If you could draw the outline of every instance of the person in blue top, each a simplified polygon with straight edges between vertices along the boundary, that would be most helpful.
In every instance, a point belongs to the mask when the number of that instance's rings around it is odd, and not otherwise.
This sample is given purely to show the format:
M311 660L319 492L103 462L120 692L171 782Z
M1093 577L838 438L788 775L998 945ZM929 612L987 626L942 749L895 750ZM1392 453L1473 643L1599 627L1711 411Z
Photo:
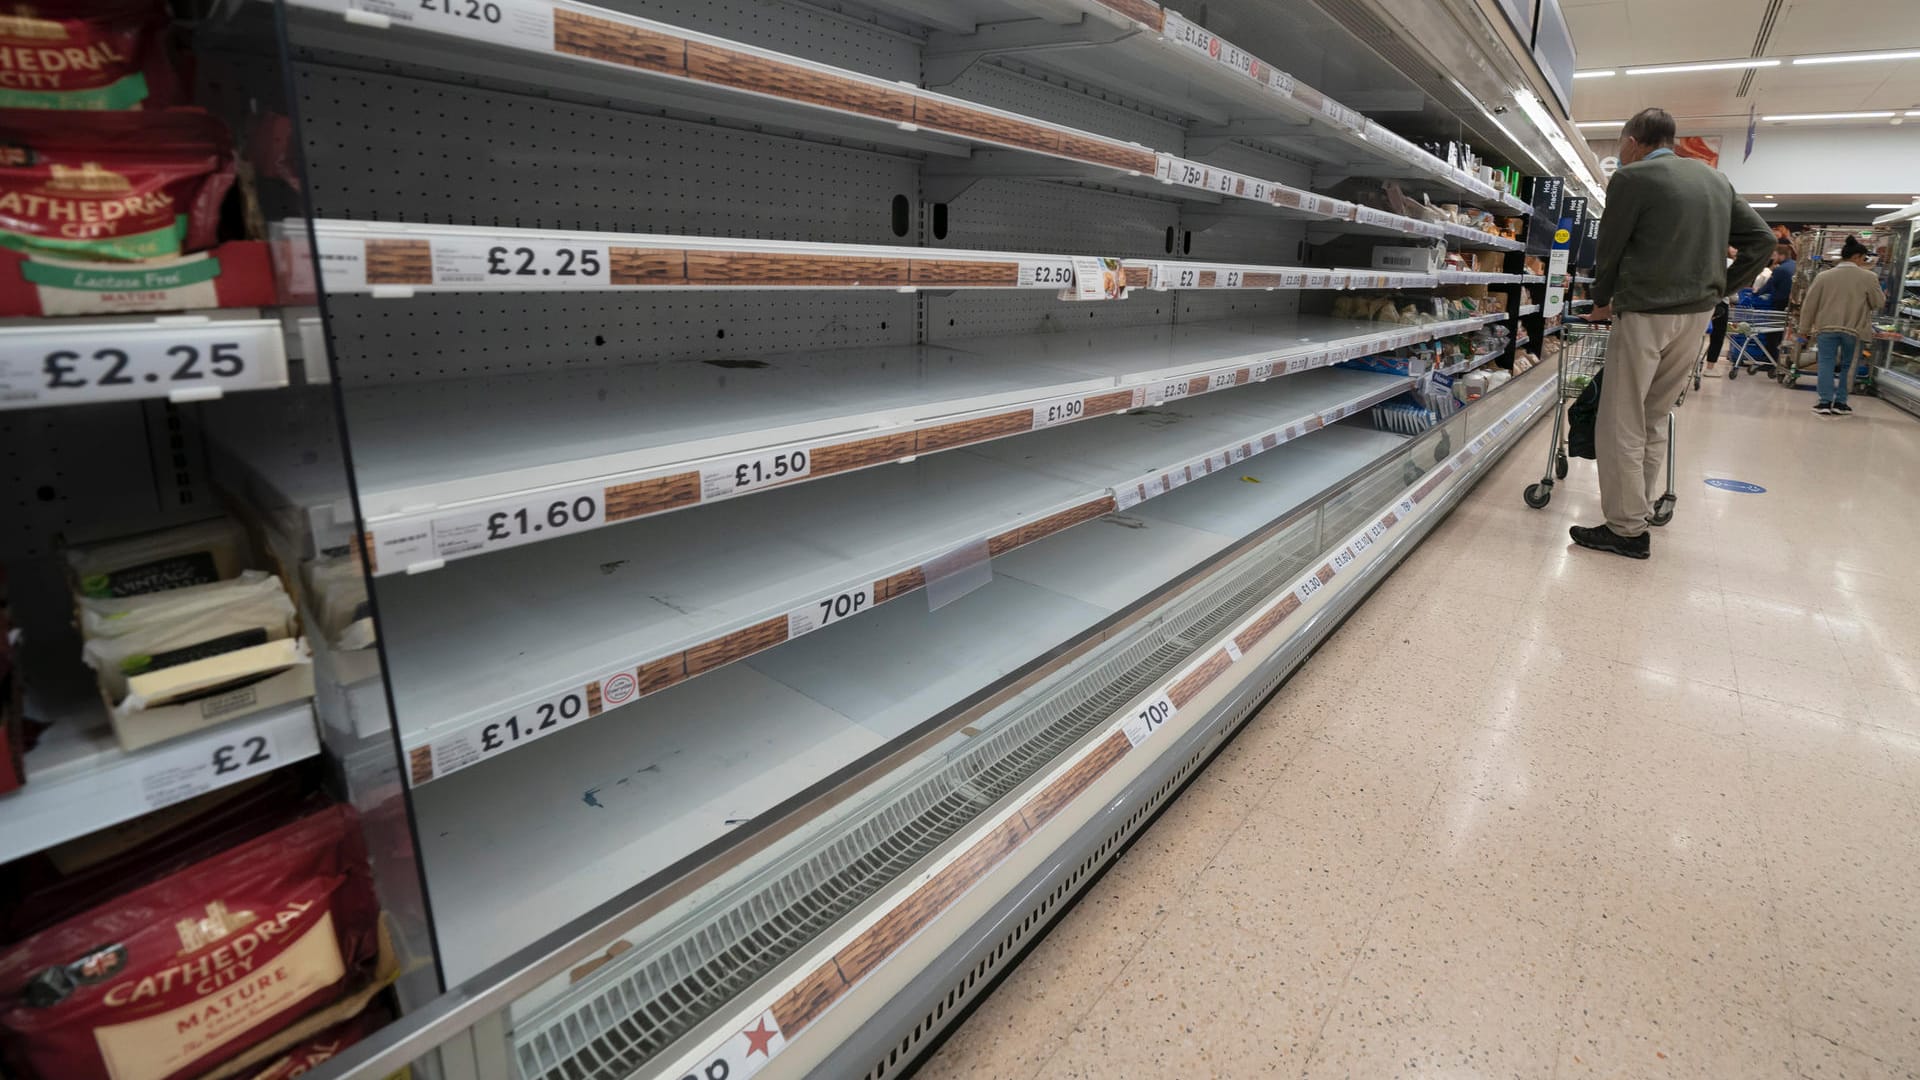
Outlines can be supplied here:
M1765 285L1756 295L1756 299L1776 311L1785 311L1789 304L1797 263L1793 244L1783 241L1775 247L1778 261ZM1790 362L1781 355L1784 339L1784 330L1761 334L1761 342L1767 355L1779 365Z

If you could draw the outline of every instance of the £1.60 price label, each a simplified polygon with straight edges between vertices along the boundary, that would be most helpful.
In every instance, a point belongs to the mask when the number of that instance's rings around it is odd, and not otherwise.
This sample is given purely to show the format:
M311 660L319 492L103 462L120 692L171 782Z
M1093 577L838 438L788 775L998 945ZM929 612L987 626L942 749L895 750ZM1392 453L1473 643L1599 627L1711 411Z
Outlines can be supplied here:
M181 323L75 325L63 328L28 327L0 330L0 409L152 398L191 399L217 397L226 392L284 386L287 380L284 344L278 322L263 320L201 320Z
M814 631L867 610L874 606L873 593L870 585L862 585L856 588L829 595L789 612L787 616L787 637L791 639Z
M1122 728L1131 744L1136 747L1151 737L1169 720L1176 714L1177 710L1166 693L1162 691L1157 693L1133 712L1123 724Z
M728 460L701 469L703 500L715 499L805 478L811 475L813 452L803 448L793 448Z
M457 558L507 548L597 528L606 523L603 485L585 485L537 493L437 516L422 525L417 519L375 524L375 561L379 573L398 572L429 560Z
M610 256L606 246L557 240L472 236L452 238L435 237L432 242L432 271L435 286L508 290L601 288L610 284Z

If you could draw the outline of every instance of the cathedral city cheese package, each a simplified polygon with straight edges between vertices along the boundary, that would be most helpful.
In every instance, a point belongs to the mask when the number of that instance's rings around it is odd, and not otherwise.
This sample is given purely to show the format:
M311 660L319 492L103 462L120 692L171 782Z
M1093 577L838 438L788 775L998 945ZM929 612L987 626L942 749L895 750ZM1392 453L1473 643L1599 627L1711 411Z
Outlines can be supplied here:
M120 110L161 107L179 103L183 97L167 40L169 20L164 6L151 0L37 0L0 4L0 107L20 109L84 110Z
M212 1069L370 979L379 951L379 916L357 818L350 807L335 806L242 844L47 929L0 953L0 1059L18 1080L187 1080Z
M234 163L224 128L209 114L197 109L180 108L155 111L109 113L25 111L0 112L0 245L31 254L104 261L126 261L171 258L213 246L219 240L220 206L234 182Z

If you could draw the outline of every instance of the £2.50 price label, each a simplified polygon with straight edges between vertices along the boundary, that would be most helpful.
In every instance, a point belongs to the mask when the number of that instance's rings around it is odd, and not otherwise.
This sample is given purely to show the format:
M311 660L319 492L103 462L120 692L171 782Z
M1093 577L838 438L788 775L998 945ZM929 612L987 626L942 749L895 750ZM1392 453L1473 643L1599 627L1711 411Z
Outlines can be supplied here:
M215 397L227 392L283 386L287 382L284 343L278 322L265 320L203 320L178 323L77 325L61 328L34 327L0 330L0 409L134 399Z
M455 238L436 237L431 244L433 281L436 285L521 291L532 289L575 289L610 285L610 256L604 245L545 239L509 239L464 236Z
M1017 264L1017 287L1044 287L1061 288L1071 286L1074 281L1074 267L1069 259L1047 261L1023 260Z

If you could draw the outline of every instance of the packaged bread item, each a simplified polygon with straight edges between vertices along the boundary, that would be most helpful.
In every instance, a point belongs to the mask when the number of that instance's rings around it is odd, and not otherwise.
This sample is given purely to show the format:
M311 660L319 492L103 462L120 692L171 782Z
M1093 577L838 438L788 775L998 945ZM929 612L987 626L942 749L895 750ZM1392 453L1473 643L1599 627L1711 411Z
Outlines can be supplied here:
M160 592L144 593L123 597L81 597L78 601L82 634L86 639L120 637L171 621L230 605L241 604L275 594L284 594L284 589L278 577L264 571L244 570L235 578Z
M248 544L242 529L230 519L220 518L99 543L69 548L66 555L83 597L125 597L211 583L237 576L248 562Z
M164 5L153 0L34 0L0 5L0 107L20 109L125 110L175 105L184 100L169 41L169 18Z
M173 594L156 594L156 604L142 613L143 625L125 634L86 640L82 659L95 670L111 701L117 703L128 694L128 679L296 635L295 608L277 578L268 578L266 588L243 588L222 604L206 605L197 594L188 596L184 602L171 602Z
M0 1058L19 1080L183 1080L201 1075L372 979L379 956L379 915L356 815L346 806L335 806L242 844L47 929L0 954Z
M220 207L234 180L234 162L223 125L203 110L182 108L143 112L94 112L14 111L0 113L0 244L30 254L102 261L126 261L171 258L210 247L218 242Z

